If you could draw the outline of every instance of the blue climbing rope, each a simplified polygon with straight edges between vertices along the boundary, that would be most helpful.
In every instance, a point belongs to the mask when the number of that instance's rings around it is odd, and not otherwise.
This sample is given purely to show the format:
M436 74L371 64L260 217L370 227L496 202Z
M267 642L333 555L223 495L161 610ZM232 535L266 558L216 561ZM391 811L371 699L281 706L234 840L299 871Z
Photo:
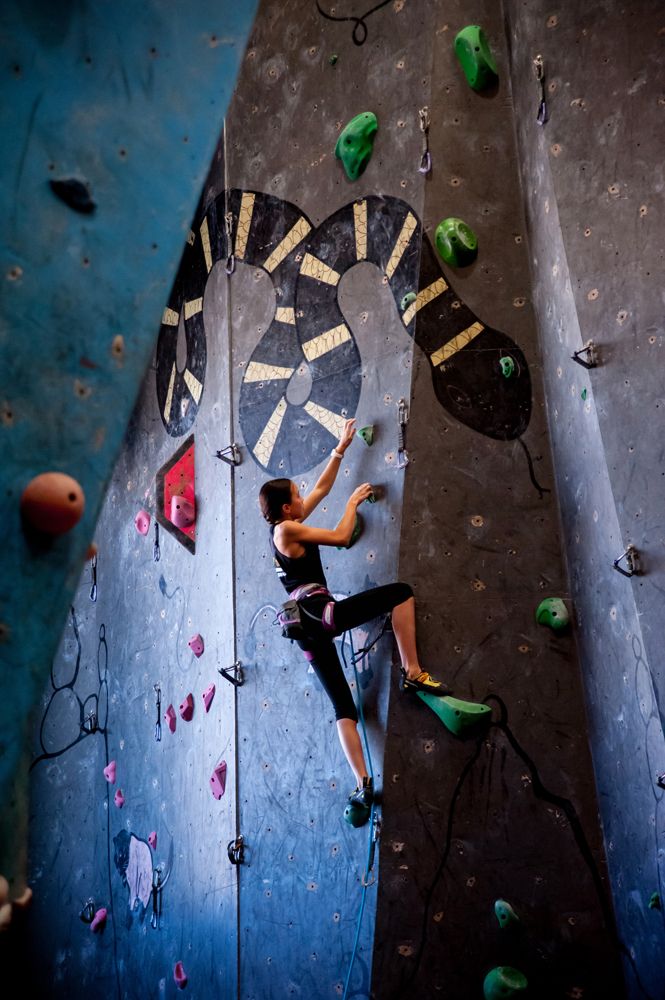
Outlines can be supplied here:
M372 803L369 822L369 839L365 874L362 879L363 888L354 944L343 996L343 1000L347 1000L347 996L352 972L357 952L368 885L365 880L365 875L369 874L373 866L374 843L373 839L374 823L374 803ZM359 680L351 632L349 631L342 636L342 655L345 667L347 666L344 648L345 639L348 634L351 653L351 660L353 667L361 721L370 774L373 783L374 777L370 750L366 731Z

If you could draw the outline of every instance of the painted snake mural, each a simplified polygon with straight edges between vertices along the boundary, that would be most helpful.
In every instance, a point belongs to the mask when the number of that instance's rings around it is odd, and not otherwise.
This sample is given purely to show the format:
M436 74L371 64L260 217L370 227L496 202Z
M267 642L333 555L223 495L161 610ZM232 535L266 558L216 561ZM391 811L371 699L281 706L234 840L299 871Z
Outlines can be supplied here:
M357 263L367 260L378 267L391 290L405 330L429 358L434 388L439 403L449 414L473 430L497 440L519 439L528 426L531 412L531 381L524 353L508 336L483 324L461 300L442 274L436 254L416 215L407 203L395 197L369 196L342 207L317 227L293 204L267 194L236 190L222 194L199 216L189 237L160 331L157 350L156 383L159 407L167 433L175 437L185 434L194 423L203 392L206 366L206 338L203 320L203 297L208 276L216 263L234 257L270 275L276 302L274 319L246 364L239 402L239 417L244 440L257 463L272 476L289 476L315 467L338 440L345 417L355 415L361 392L362 362L358 346L338 304L340 278ZM286 399L289 381L303 366L308 366L313 384L308 398L297 406ZM184 322L188 359L183 373L177 370L178 323ZM511 378L503 378L500 359L511 357L515 367Z

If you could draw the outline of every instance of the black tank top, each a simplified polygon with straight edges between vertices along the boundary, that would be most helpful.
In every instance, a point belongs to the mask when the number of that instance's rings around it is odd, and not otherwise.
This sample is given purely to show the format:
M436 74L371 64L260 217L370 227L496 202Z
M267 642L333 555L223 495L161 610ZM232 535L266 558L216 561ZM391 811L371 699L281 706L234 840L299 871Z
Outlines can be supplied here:
M270 526L270 538L274 559L276 572L289 594L299 586L309 583L318 583L327 588L327 584L322 565L318 545L311 543L301 543L305 549L305 553L301 557L290 558L282 554L276 547L274 541L274 525Z

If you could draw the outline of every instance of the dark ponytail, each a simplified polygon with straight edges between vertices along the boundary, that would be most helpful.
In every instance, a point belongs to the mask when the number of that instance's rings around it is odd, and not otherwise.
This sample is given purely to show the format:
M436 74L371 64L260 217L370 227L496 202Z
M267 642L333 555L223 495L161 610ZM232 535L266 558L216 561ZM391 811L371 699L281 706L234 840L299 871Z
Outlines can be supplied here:
M264 519L270 524L274 524L283 517L283 505L291 503L292 495L292 480L284 478L264 482L260 490L259 501Z

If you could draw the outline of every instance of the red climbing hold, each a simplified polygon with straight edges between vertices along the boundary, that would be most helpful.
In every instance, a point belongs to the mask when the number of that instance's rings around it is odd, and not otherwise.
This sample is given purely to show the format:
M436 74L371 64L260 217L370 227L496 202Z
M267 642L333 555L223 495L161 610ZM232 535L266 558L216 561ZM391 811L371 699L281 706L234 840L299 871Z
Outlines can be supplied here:
M225 761L222 761L214 770L212 775L209 781L213 796L219 800L224 794L225 790L226 772L227 766Z
M175 735L176 727L176 717L174 709L172 704L170 704L165 713L164 718L167 725L171 733Z
M206 713L208 713L215 694L215 684L213 683L207 688L203 692L202 696L204 703Z
M136 529L142 536L146 536L148 534L150 523L150 516L148 512L143 509L138 512L135 518L135 525Z
M107 908L100 908L95 914L90 926L93 933L97 933L99 931L103 931L106 923L107 915Z
M58 472L40 474L30 482L23 493L21 500L21 511L24 518L35 528L47 534L58 535L68 532L80 519L84 511L85 501L83 490L76 480L69 476Z
M124 804L125 800L122 794L121 789L118 789L115 794L114 800L115 804L118 808L122 808Z
M152 831L148 837L148 842L153 851L157 850L156 849L157 838L156 831Z
M174 978L175 982L179 989L184 989L186 985L188 980L183 968L181 961L178 961L175 966L174 971Z
M189 646L197 658L201 656L204 650L203 638L199 635L201 634L197 634L191 638L188 643Z
M185 721L191 721L193 716L194 704L193 696L190 692L179 708L181 718Z
M105 767L103 771L106 781L112 784L115 784L116 778L116 763L114 759Z
M191 527L195 522L195 507L193 502L189 500L184 496L174 495L171 500L171 520L174 525L181 529L186 529Z

